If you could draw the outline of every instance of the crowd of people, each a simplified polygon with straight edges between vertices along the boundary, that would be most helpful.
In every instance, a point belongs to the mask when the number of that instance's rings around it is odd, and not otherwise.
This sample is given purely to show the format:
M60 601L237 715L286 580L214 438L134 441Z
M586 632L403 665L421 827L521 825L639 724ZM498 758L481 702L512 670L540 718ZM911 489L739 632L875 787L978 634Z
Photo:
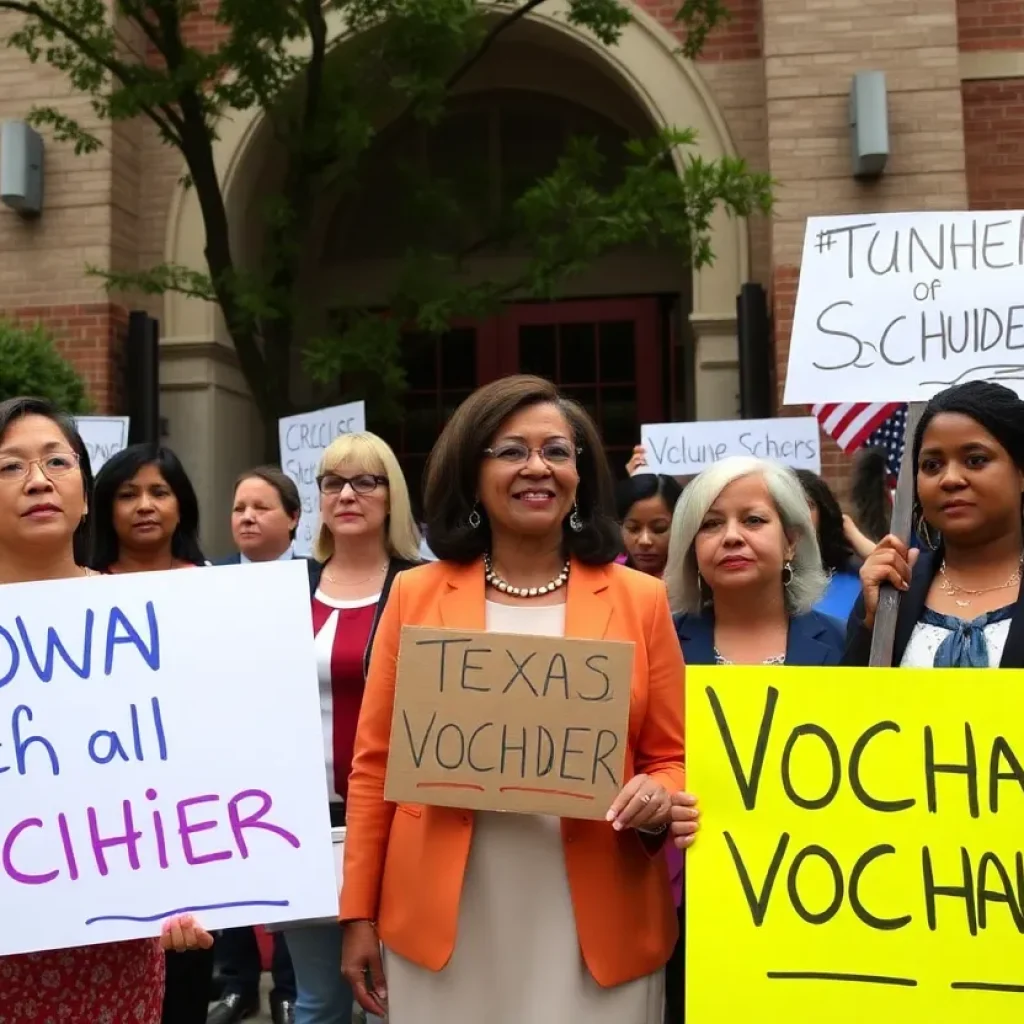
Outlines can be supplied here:
M309 569L310 641L315 647L332 825L347 827L339 922L285 929L274 940L272 1015L280 1024L350 1024L354 1001L369 1015L399 1024L682 1022L684 1014L683 861L700 828L699 795L687 793L684 759L684 665L867 665L881 585L902 591L892 664L915 667L1021 667L1024 663L1024 614L1020 610L1024 476L1024 403L1002 385L978 382L950 388L929 401L912 440L915 510L913 543L887 534L885 465L868 453L857 470L852 518L820 477L754 458L727 458L685 482L649 472L638 448L616 490L597 428L584 410L543 379L518 375L487 385L469 397L446 424L426 467L421 531L399 462L386 443L371 433L340 436L325 450L319 464L320 522ZM625 783L602 821L389 803L384 794L400 632L408 625L625 641L634 644ZM132 446L109 460L93 482L88 455L71 419L41 400L26 398L0 403L0 583L203 567L197 498L181 461L163 446ZM233 1024L257 1011L262 957L252 928L210 934L189 917L167 921L162 938L0 958L0 1024ZM295 485L278 467L265 466L241 474L229 513L237 552L221 564L291 559L301 505ZM225 750L240 741L225 722ZM422 561L423 533L435 560Z

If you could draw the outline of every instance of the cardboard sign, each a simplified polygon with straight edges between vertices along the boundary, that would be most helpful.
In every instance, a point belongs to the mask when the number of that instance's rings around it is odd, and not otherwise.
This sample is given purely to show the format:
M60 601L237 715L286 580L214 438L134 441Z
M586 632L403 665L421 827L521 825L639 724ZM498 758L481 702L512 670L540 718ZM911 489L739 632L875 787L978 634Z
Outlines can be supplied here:
M624 783L633 651L631 643L405 627L402 632L385 793L388 801L541 814L584 819L602 819Z
M107 460L113 455L123 450L128 444L130 420L128 416L112 416L106 417L83 416L76 418L75 423L88 451L93 475L97 474Z
M1024 840L1024 681L1017 671L728 667L687 668L687 788L699 797L703 812L700 836L687 855L687 1024L758 1020L805 1024L862 1024L866 1021L936 1024L1019 1019L1024 991Z
M973 380L997 381L1024 395L1024 211L911 213L812 218L808 219L790 347L784 398L787 404L924 401L949 386Z
M319 518L319 492L316 481L316 469L325 449L341 434L365 432L365 403L361 401L279 419L279 442L282 469L297 485L302 505L302 510L293 548L297 555L307 556L311 553Z
M814 417L784 417L774 419L713 421L644 425L641 431L641 443L644 447L649 471L674 476L693 476L717 461L732 456L751 456L778 461L790 467L820 472L820 444L818 423Z
M170 572L128 574L0 587L0 906L0 956L159 935L162 920L189 909L208 930L274 921L333 916L337 905L316 665L309 620L308 577L303 563L297 561Z

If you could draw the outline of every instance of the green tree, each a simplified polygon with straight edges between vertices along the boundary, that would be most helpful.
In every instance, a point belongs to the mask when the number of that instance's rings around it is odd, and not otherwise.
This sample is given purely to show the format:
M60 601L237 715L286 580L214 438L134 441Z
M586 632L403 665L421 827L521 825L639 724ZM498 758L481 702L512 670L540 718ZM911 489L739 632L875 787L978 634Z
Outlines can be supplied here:
M90 410L84 382L73 366L59 354L52 338L41 325L27 326L0 319L0 401L19 396L35 396L48 399L64 411L74 414L84 414Z
M199 0L113 0L113 17L107 0L0 0L0 9L25 15L7 44L63 72L102 120L117 121L146 117L156 125L163 142L181 153L188 187L195 188L205 227L206 271L166 263L136 274L102 273L112 289L158 294L174 291L218 303L265 427L267 455L276 451L276 419L291 412L293 348L303 343L305 369L320 382L343 381L380 409L397 409L404 384L400 355L400 323L437 333L454 317L483 315L513 295L550 296L567 276L616 247L641 243L683 248L697 268L713 260L710 217L719 206L740 217L771 208L770 180L734 158L708 162L687 151L682 175L671 169L671 154L694 144L694 133L682 125L630 143L622 170L611 182L593 139L573 139L551 173L534 182L468 242L453 232L418 232L389 305L392 317L353 307L327 337L298 338L300 267L315 216L315 198L329 187L357 194L367 152L383 125L436 126L454 88L505 32L545 0L514 0L490 8L476 0L223 0L215 15L224 32L219 44L203 48L188 43L187 20L199 11ZM225 199L215 168L214 143L221 118L255 107L265 112L283 167L281 185L262 209L262 262L257 270L243 267L231 239ZM612 47L631 18L624 0L569 0L567 18ZM524 273L508 278L461 284L459 271L471 253L514 245L529 254ZM458 221L460 197L450 184L419 176L406 197L427 225ZM720 0L677 0L685 57L695 57L712 29L728 16ZM96 150L100 139L58 108L41 106L30 117L81 153ZM329 47L327 18L340 11L352 31L349 43L336 52ZM134 32L144 39L152 57L138 60L124 40ZM294 56L297 41L305 43L305 56Z

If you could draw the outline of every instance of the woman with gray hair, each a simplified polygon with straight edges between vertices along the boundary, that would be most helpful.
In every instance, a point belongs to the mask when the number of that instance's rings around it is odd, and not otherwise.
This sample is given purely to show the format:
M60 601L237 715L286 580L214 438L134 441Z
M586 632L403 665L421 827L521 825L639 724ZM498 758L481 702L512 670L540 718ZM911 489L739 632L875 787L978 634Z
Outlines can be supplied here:
M665 578L678 636L687 665L732 664L755 665L837 665L845 644L843 624L812 609L828 585L806 499L795 473L776 462L737 456L720 461L702 472L687 487L674 509ZM694 835L698 815L692 797L684 793L674 795L671 830L676 846L684 848ZM667 981L676 985L675 1008L669 1003L667 1022L682 1021L684 957L683 907L679 911L680 938L667 967Z

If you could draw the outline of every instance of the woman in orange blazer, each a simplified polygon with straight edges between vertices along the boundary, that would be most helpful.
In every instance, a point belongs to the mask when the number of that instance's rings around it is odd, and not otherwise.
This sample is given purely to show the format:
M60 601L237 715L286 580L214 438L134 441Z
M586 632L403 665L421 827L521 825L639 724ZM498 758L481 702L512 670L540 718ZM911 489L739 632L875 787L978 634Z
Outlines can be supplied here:
M358 727L348 794L344 884L342 893L343 969L363 1007L395 1024L485 1021L489 1024L612 1024L661 1024L664 968L678 931L662 847L672 812L672 797L683 789L683 662L661 582L613 563L621 543L612 508L612 483L597 430L585 412L541 378L513 376L480 389L455 412L431 454L425 489L428 542L441 561L405 572L397 579L379 627ZM405 625L625 641L634 644L625 785L602 821L389 803L384 797L400 631Z

